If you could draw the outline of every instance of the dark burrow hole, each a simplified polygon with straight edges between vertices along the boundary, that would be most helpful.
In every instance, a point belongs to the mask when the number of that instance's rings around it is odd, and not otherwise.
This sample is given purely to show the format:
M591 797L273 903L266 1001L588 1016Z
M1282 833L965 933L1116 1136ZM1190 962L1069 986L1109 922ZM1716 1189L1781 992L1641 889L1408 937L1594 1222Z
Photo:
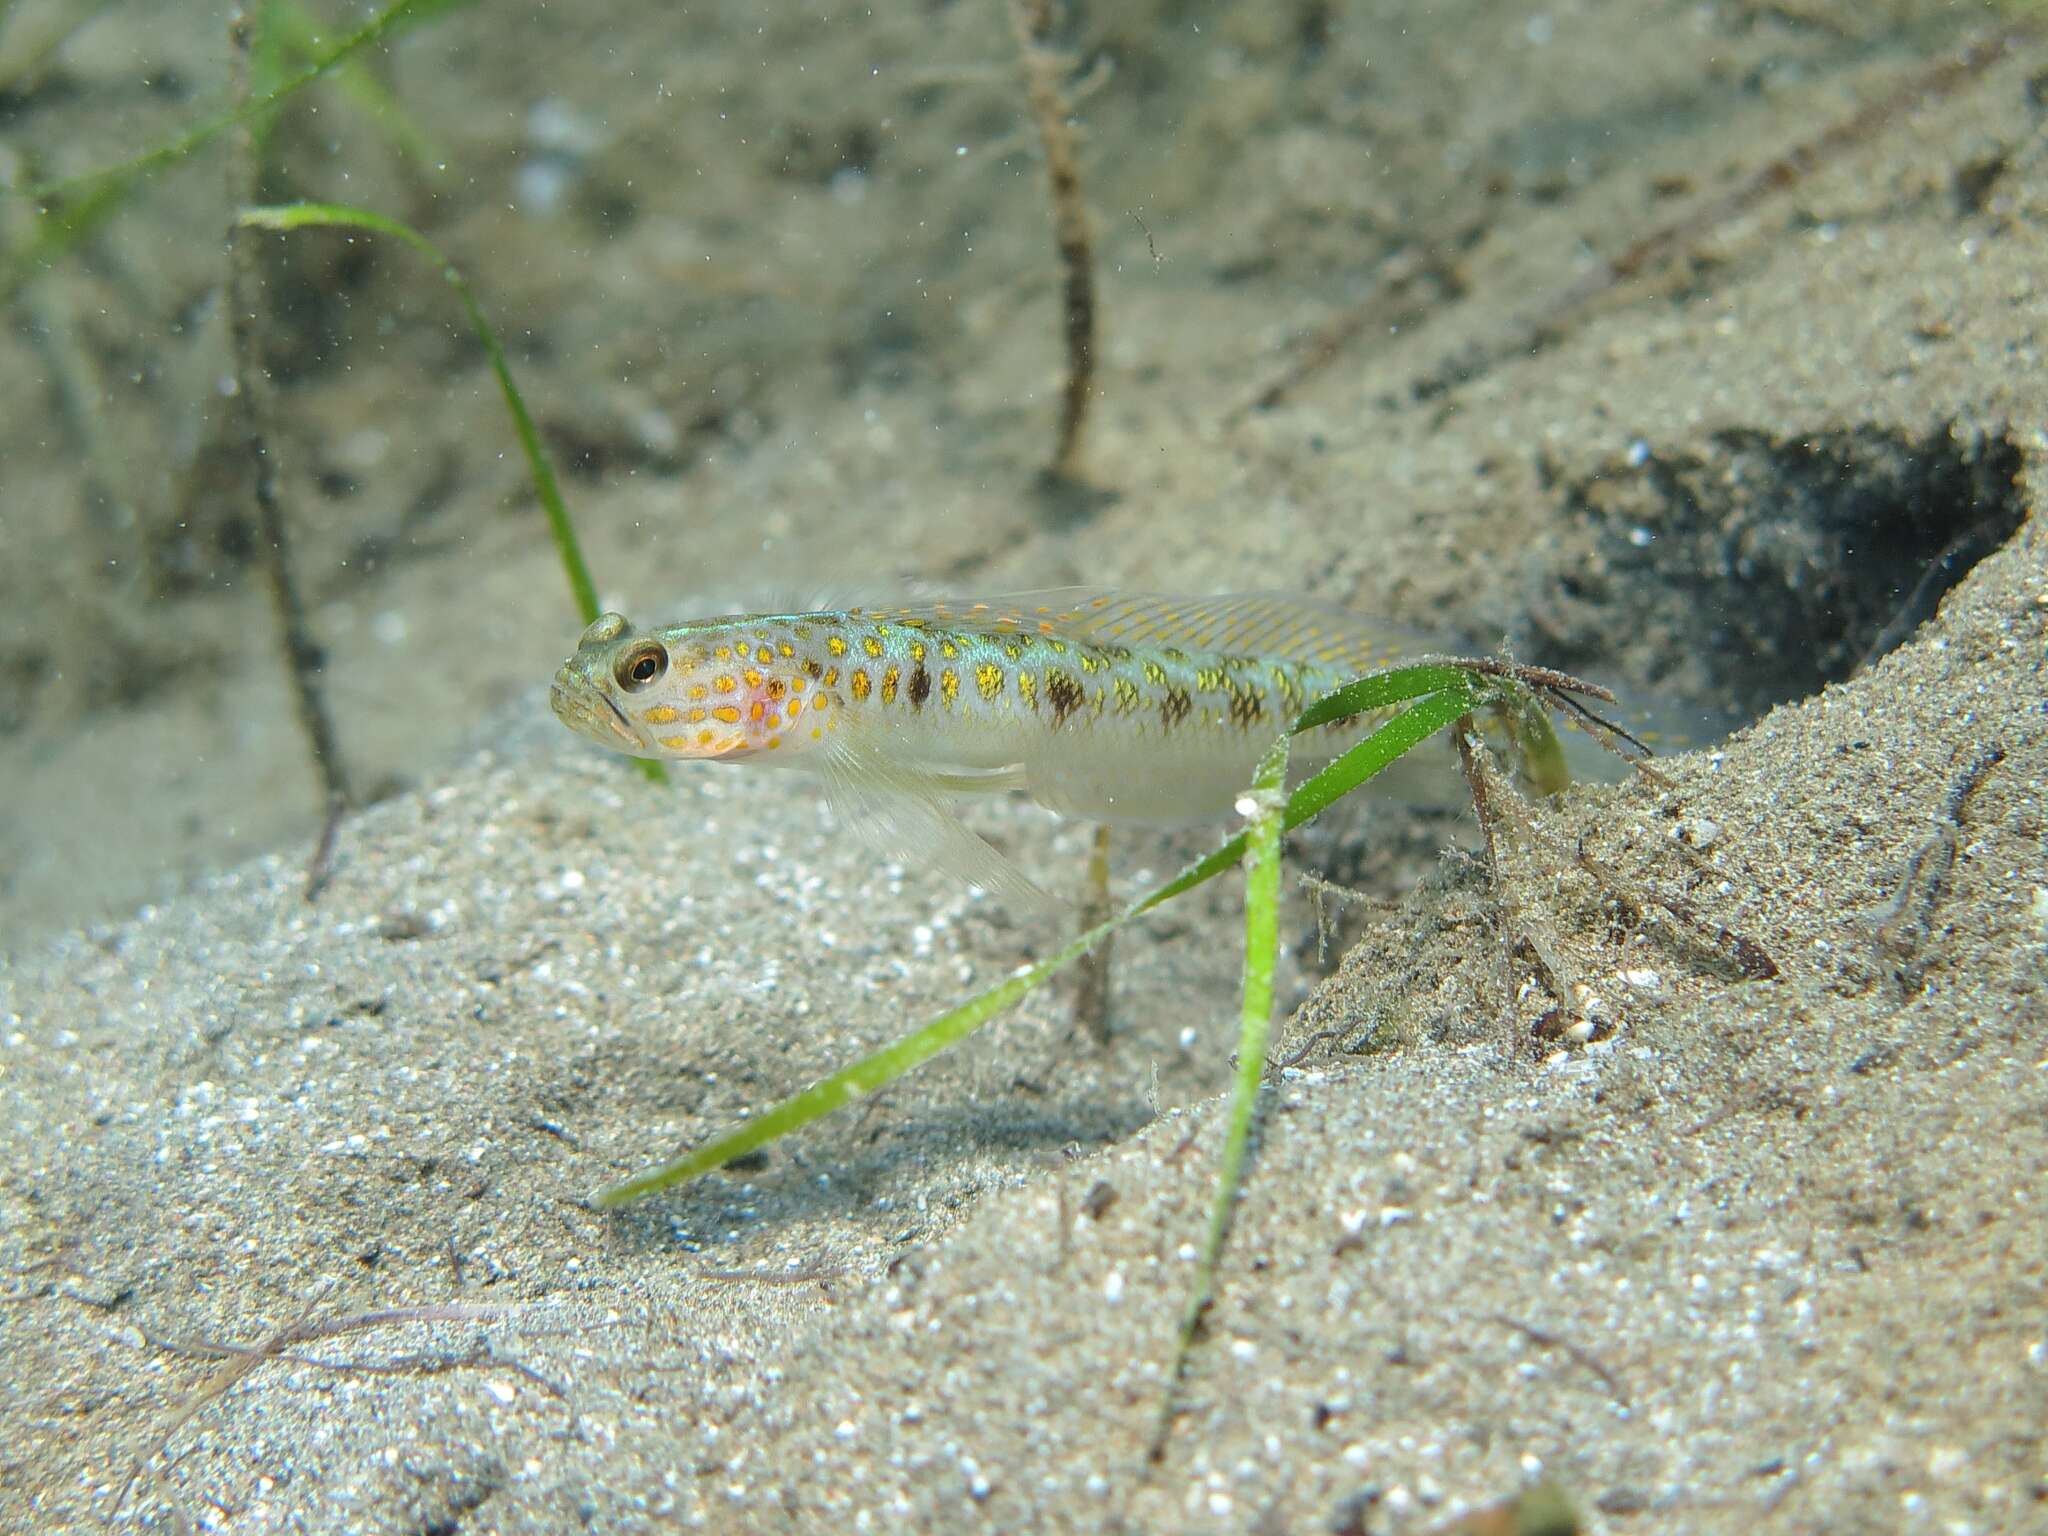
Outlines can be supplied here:
M1537 577L1522 654L1618 683L1694 738L1737 728L1778 704L1817 693L1825 683L1848 678L1906 640L1976 563L2012 536L2024 520L2020 448L2011 439L1954 427L1922 437L1874 427L1794 437L1728 430L1690 448L1637 450L1577 480L1552 472L1571 524Z

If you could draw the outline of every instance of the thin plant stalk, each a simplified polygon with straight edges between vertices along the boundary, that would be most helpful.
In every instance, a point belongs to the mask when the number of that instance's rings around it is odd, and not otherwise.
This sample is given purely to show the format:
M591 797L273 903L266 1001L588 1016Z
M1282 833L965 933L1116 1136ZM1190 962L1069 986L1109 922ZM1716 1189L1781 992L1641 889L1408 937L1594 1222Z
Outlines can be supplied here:
M1068 359L1055 450L1047 471L1056 481L1078 479L1083 435L1093 395L1096 313L1091 232L1081 185L1078 151L1069 107L1060 86L1061 63L1048 41L1054 22L1052 0L1008 0L1033 119L1040 134L1052 205L1055 241L1063 272L1063 335Z
M246 454L260 542L261 562L282 638L298 716L324 795L323 826L334 824L351 798L346 762L321 679L324 657L295 582L290 556L289 526L280 490L282 471L270 429L272 398L263 358L264 315L252 233L238 224L229 230L227 258L231 348L237 388L230 406L234 432ZM253 123L244 122L236 131L230 178L231 195L237 202L252 195L258 179ZM251 23L239 12L229 21L230 48L238 93L247 93L250 75ZM330 840L323 834L304 893L309 901L317 898L329 864Z
M1149 1458L1162 1458L1173 1419L1178 1391L1200 1322L1215 1298L1217 1266L1228 1235L1244 1171L1270 1034L1278 944L1281 841L1287 801L1285 784L1290 738L1282 737L1262 760L1245 803L1248 809L1245 912L1246 923L1237 1068L1207 1234L1177 1336Z

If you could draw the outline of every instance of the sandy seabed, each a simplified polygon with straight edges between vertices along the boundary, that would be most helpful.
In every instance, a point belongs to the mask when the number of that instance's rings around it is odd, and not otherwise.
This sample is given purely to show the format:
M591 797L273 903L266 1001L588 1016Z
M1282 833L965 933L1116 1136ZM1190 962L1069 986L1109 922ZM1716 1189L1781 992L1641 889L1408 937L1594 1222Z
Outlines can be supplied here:
M1080 103L1103 273L1102 396L1086 463L1107 498L1049 504L1031 487L1058 391L1056 272L1005 28L971 7L827 22L623 5L597 19L478 6L400 42L382 72L462 183L425 176L335 98L282 130L280 194L348 195L432 225L500 319L576 502L607 597L648 618L907 571L984 593L1086 580L1172 592L1287 587L1621 681L1669 717L1749 722L1643 778L1531 808L1490 872L1441 813L1347 806L1293 844L1301 864L1363 887L1323 965L1308 897L1288 909L1292 1001L1248 1187L1163 1461L1145 1457L1213 1183L1237 976L1236 894L1222 882L1118 941L1116 1037L1098 1049L1042 994L959 1051L747 1166L607 1217L591 1189L736 1122L1049 948L1058 930L869 855L800 779L702 770L656 790L555 727L542 685L576 633L485 375L437 284L397 252L278 247L280 441L306 527L299 553L356 777L386 793L342 823L328 890L302 899L317 815L260 591L205 471L221 205L201 172L148 193L85 254L17 298L0 441L8 469L0 980L0 1526L445 1533L666 1530L1419 1531L1549 1482L1593 1531L2048 1531L2048 555L2034 493L2048 449L2042 46L2019 40L1962 84L1914 97L1776 195L1686 238L1681 260L1572 314L1540 351L1502 345L1609 255L1882 100L1962 41L1907 7L1586 4L1526 6L1211 8L1077 18L1069 43L1117 66ZM115 7L14 93L20 134L100 163L217 98L218 17L194 5L189 35ZM973 820L1047 884L1071 884L1086 832L1001 803ZM1241 407L1354 306L1358 332L1268 409ZM1194 835L1131 840L1126 879L1202 848ZM95 416L54 406L79 376L105 384ZM1739 975L1728 934L1770 957L1774 979ZM129 91L138 60L194 93Z

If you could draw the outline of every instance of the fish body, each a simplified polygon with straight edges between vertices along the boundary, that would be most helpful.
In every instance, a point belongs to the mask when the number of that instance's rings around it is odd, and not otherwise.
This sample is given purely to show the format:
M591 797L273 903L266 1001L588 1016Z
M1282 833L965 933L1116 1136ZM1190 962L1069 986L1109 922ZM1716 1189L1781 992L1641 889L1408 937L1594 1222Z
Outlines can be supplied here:
M947 804L961 794L1019 789L1061 814L1104 821L1176 822L1225 816L1251 780L1259 758L1309 702L1396 655L1389 632L1349 614L1270 594L1196 600L1071 590L984 601L718 617L639 632L617 613L596 620L553 679L552 709L575 732L603 746L637 756L813 770L853 824L890 851L933 860L976 883L1019 894L1023 877L953 818ZM1336 755L1379 721L1363 717L1319 729L1299 743L1310 762Z

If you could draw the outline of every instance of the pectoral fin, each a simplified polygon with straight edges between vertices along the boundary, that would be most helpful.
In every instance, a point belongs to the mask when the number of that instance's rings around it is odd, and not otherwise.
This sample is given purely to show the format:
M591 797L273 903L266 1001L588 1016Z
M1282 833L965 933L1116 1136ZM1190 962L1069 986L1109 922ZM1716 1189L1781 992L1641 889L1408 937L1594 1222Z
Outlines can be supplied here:
M824 782L833 811L866 843L884 856L929 865L993 894L1018 913L1048 914L1061 910L1062 904L1046 893L1005 856L960 822L947 800L950 794L1003 788L1021 780L1017 770L1003 769L982 773L928 771L894 764L856 746L834 743L825 765Z

